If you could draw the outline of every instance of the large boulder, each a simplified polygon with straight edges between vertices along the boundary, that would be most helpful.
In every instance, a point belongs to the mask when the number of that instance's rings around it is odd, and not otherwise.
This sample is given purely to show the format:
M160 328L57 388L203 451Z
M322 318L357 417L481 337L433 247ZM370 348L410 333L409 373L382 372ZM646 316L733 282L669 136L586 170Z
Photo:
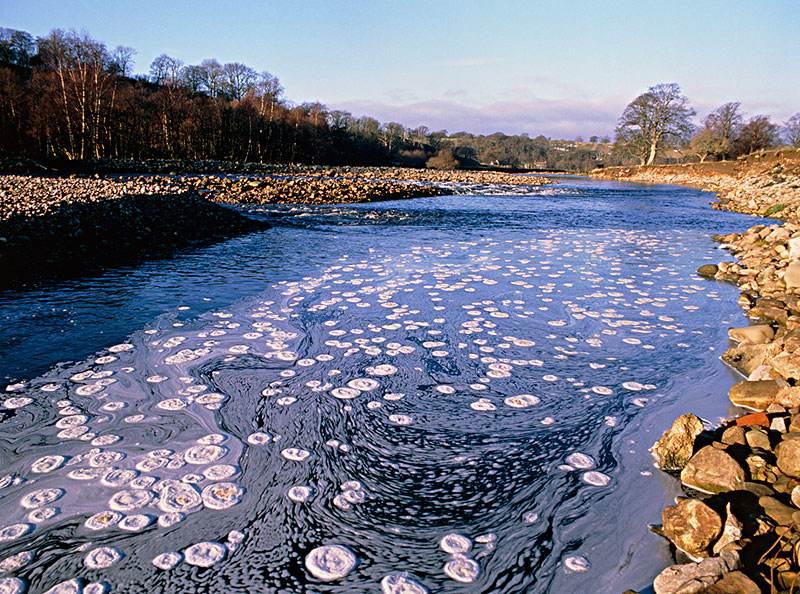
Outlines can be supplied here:
M758 381L742 381L734 385L729 392L729 398L734 405L757 411L764 411L773 403L781 387L775 380L760 380Z
M788 319L788 314L785 308L771 303L763 303L764 300L759 300L756 306L750 309L748 316L752 318L776 323L781 326L785 326Z
M796 439L788 439L781 442L776 448L777 460L777 467L786 475L793 478L800 478L800 440Z
M783 352L774 357L771 362L772 367L785 379L800 379L800 354Z
M719 493L741 489L745 481L745 473L742 467L726 452L713 446L706 446L698 451L689 461L681 473L681 480L684 485L702 492L711 493Z
M800 237L793 237L788 240L788 254L791 259L800 259Z
M780 352L780 344L769 343L767 344L740 344L727 350L722 356L723 361L747 377L760 367L768 364L773 357Z
M786 408L791 408L800 407L800 386L788 386L781 389L776 396L775 401L778 404Z
M656 460L658 467L664 470L681 470L692 456L696 437L703 431L703 423L695 414L687 413L677 418L672 425L651 448L651 452Z
M774 336L774 331L770 325L762 324L738 328L730 328L728 332L729 338L741 344L765 344L771 341Z
M714 278L718 271L718 266L714 264L706 264L700 266L697 270L697 274L702 277L707 278Z
M783 279L787 289L800 287L800 261L793 261L786 267L784 274Z
M675 505L665 507L662 513L663 533L677 548L685 552L694 558L707 556L709 549L722 533L723 525L722 520L717 512L698 499L680 499Z
M739 566L739 557L737 553L727 552L717 557L708 558L696 563L689 563L670 566L661 572L655 579L653 585L656 594L699 594L722 579L725 574L736 570Z

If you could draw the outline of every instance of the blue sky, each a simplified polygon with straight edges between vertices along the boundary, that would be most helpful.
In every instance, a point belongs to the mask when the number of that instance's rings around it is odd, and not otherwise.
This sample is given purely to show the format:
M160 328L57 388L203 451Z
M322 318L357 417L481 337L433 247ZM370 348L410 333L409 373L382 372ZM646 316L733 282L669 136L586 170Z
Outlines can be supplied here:
M800 8L798 0L591 1L431 0L288 0L280 1L209 0L0 0L0 26L23 29L39 36L54 28L85 30L109 46L128 45L138 49L136 71L145 72L154 56L165 52L192 64L210 56L224 61L240 61L279 76L291 101L319 101L329 106L414 126L424 124L436 129L539 134L567 137L609 134L627 101L657 82L679 82L701 115L722 102L738 99L749 114L769 114L779 121L800 110Z

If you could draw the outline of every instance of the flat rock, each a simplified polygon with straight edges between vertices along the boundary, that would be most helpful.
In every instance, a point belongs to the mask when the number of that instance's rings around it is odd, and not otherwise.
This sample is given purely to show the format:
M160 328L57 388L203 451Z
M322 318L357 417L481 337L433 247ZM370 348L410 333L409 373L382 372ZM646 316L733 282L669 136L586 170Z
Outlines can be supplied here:
M784 308L771 305L762 305L759 301L759 304L752 308L748 313L749 317L761 320L773 322L782 326L785 326L788 319L788 313Z
M759 498L759 505L763 508L765 513L774 521L781 526L794 526L794 514L799 511L791 506L785 504L773 497L767 496L763 496Z
M772 419L770 425L770 430L780 433L786 433L788 429L787 426L787 418L779 416Z
M740 489L745 481L745 473L742 467L728 454L724 451L711 446L706 446L698 451L689 461L681 473L681 480L684 485L706 493L718 493Z
M770 422L768 416L763 412L756 412L758 413L745 414L735 420L736 426L741 427L756 426L769 427ZM744 440L740 443L744 444Z
M679 549L687 553L692 557L707 556L708 550L721 534L723 527L722 520L717 512L698 499L680 499L675 506L668 506L662 511L663 534Z
M759 381L743 381L736 384L730 389L729 398L734 405L757 411L764 411L775 399L780 389L779 384L774 380L763 380Z
M800 259L800 237L793 237L787 240L789 257L793 259Z
M760 325L753 325L746 327L729 329L728 334L729 338L741 344L765 344L771 341L774 337L774 331L771 326L764 324Z
M787 289L800 287L800 261L793 261L786 267L784 274L783 279Z
M739 554L726 552L717 557L708 558L696 563L689 563L670 566L661 572L655 579L653 585L656 594L695 594L700 593L721 580L724 575L739 568Z
M703 423L695 414L687 413L677 418L672 425L652 447L651 451L659 468L666 470L682 470L693 454L695 438L703 431Z
M786 333L783 337L783 344L784 350L789 352L793 352L800 349L800 329L795 329Z
M749 376L760 367L767 365L773 356L778 352L780 345L775 343L768 344L740 344L725 351L722 356L722 360L745 376Z

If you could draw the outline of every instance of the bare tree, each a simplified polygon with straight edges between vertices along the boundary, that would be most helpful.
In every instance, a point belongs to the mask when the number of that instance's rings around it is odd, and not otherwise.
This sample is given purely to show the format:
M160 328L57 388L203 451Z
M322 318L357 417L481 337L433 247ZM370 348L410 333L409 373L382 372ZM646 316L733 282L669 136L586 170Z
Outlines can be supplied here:
M709 130L716 143L714 153L726 159L732 152L734 148L734 143L741 129L743 122L743 118L740 112L740 103L736 102L728 102L719 107L708 115L704 122L705 128Z
M97 158L101 156L101 129L113 99L114 77L109 68L110 58L105 45L92 39L88 35L56 30L38 41L39 55L43 62L55 75L61 106L61 122L66 128L67 146L63 148L64 154L71 159Z
M31 59L35 53L36 45L32 36L28 32L5 28L0 27L0 64L9 64L17 66L25 67L29 66Z
M117 74L124 77L128 77L132 74L136 52L133 48L125 46L118 46L110 53L110 69Z
M199 90L203 91L212 97L218 97L223 91L225 75L221 64L216 59L205 59L200 63L198 73L201 79Z
M227 63L222 66L223 78L223 87L227 96L235 100L241 100L245 94L254 88L258 78L258 76L255 70L241 63L236 62L232 63Z
M769 116L759 115L753 117L742 127L738 136L735 142L735 147L738 154L749 154L753 152L774 147L779 143L779 127L771 121Z
M653 86L633 100L625 109L618 123L617 132L618 140L629 146L640 160L642 165L649 165L654 162L660 150L671 143L687 141L693 129L690 119L696 112L689 107L689 101L682 93L680 86L674 83L667 83Z
M784 132L786 140L790 145L796 148L800 148L800 111L791 116L785 123L784 128Z
M150 66L150 76L152 81L157 84L167 86L176 86L180 85L181 79L181 73L183 66L183 62L177 58L171 57L165 54L161 54L153 60Z
M390 122L383 125L381 131L381 140L390 155L402 141L405 130L403 126L396 122Z
M690 149L699 159L702 164L709 156L723 153L727 151L729 145L723 143L719 135L709 126L705 126L692 137L690 144Z
M338 132L345 132L352 126L353 118L352 114L350 112L339 110L333 110L328 113L328 124L331 129Z
M194 93L202 92L204 89L205 71L201 66L195 65L189 65L182 68L180 76L182 86Z

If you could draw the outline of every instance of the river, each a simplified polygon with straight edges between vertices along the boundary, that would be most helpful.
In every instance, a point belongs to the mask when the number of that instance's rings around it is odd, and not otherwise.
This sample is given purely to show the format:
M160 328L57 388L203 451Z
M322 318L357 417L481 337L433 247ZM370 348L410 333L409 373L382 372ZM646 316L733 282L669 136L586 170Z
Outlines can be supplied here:
M269 217L274 228L177 255L80 279L53 281L0 295L0 375L8 385L0 405L0 568L38 593L72 578L86 591L143 592L616 592L646 585L672 559L666 541L650 533L646 524L660 522L660 509L680 492L676 480L655 470L648 449L675 416L691 410L713 424L730 412L724 394L736 377L717 359L727 346L726 327L747 323L736 303L737 288L696 277L698 265L728 259L709 235L744 230L757 219L709 209L712 196L692 189L565 178L521 196L488 187L463 195L361 205L252 208L253 216Z

